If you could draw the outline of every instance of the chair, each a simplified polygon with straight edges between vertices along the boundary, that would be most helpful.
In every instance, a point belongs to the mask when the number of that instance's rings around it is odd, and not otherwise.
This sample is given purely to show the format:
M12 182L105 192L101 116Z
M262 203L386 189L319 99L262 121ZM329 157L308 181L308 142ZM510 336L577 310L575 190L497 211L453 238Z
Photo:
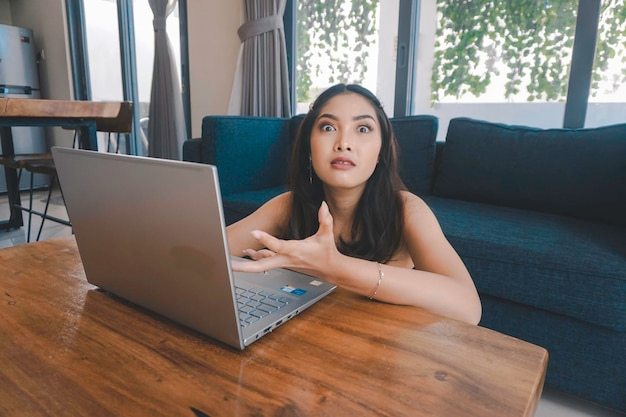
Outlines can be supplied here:
M19 201L20 191L19 183L24 169L31 174L29 196L29 206L25 207L20 203L12 204L11 210L18 209L28 213L29 215L27 239L30 243L32 216L34 214L42 218L36 240L40 239L45 220L48 220L71 227L71 222L48 214L48 210L53 190L58 181L56 167L51 153L38 154L7 156L0 155L0 164L18 171L16 197L13 201ZM128 142L128 135L131 131L133 118L132 103L128 102L122 102L116 117L96 118L96 131L109 132L107 151L111 151L111 143L115 147L114 151L119 153L119 143L121 135L125 135ZM33 209L33 202L34 184L33 179L34 174L43 174L51 177L45 205L43 212ZM73 148L82 147L80 129L75 127L61 127L74 130ZM117 139L113 142L110 132L117 133ZM64 196L61 189L61 196Z
M42 219L38 232L36 240L40 239L45 220L48 220L71 227L71 222L48 214L48 210L54 186L58 183L58 177L56 167L51 154L47 154L49 157L24 161L23 168L31 173L31 179L29 197L29 209L24 211L29 212L29 219L27 235L27 241L30 242L31 228L32 214L39 215ZM106 120L98 121L96 125L97 131L108 132L108 138L106 148L107 152L111 152L112 143L114 147L113 152L119 152L119 144L121 136L125 135L127 141L132 128L132 104L128 102L123 102L120 106L120 111L114 124ZM33 177L36 173L47 175L51 177L48 193L46 200L44 211L40 212L33 209ZM64 127L64 129L74 130L73 143L73 148L81 148L81 143L80 130L72 127ZM116 139L112 139L112 133L116 133ZM62 188L61 190L61 197L63 198Z
M19 197L20 191L20 185L22 172L25 164L29 161L33 161L52 158L51 153L38 153L34 154L21 154L10 156L0 156L0 164L8 168L16 169L17 175L17 182L18 186L16 192L16 196L14 197ZM16 208L20 209L22 208L19 204L14 204L10 209ZM17 201L17 198L14 199Z
M29 192L29 204L27 208L21 203L12 205L11 210L18 209L28 213L27 243L31 241L31 227L33 214L40 216L42 220L37 236L36 240L40 239L45 220L53 221L68 226L72 226L69 221L47 214L53 189L57 181L57 177L56 170L51 153L44 153L42 154L23 154L12 156L6 156L0 157L0 164L17 170L18 180L18 187L16 191L16 197L14 201L18 201L20 190L19 185L23 171L26 170L31 174ZM43 212L33 209L34 181L34 174L43 174L51 177L46 204Z
M48 214L48 211L54 186L58 183L58 179L56 167L52 158L48 159L26 161L23 168L31 173L29 196L29 218L27 234L27 242L30 242L32 219L33 214L40 216L42 220L37 234L36 241L39 241L43 228L45 220L49 220L63 225L71 227L71 222ZM33 200L34 188L33 179L35 174L42 174L50 176L50 181L45 206L43 212L38 211L33 208ZM61 191L61 196L63 197L62 189Z
M53 158L51 153L39 153L37 154L21 154L13 156L4 156L0 158L0 164L17 170L17 183L18 185L14 201L17 201L21 191L20 186L21 177L24 170L30 172L29 199L29 204L27 208L22 204L14 204L10 209L19 209L28 214L28 223L26 241L31 242L32 217L34 213L42 219L37 235L36 242L40 239L45 220L48 220L71 227L71 223L67 220L62 219L48 214L48 211L53 189L58 180L56 169ZM34 209L33 202L33 198L35 189L34 184L34 178L35 174L42 174L50 177L48 192L43 212ZM75 129L73 140L73 148L79 147L79 130Z

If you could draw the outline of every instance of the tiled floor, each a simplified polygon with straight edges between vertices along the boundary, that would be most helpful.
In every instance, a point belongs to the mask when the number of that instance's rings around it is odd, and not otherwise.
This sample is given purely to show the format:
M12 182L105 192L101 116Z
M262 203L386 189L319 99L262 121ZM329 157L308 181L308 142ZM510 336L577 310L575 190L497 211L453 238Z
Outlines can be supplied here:
M28 215L24 212L24 226L20 229L8 231L0 230L0 248L22 244L27 242L28 221ZM46 220L41 235L41 239L46 239L70 235L72 232L70 227L61 224ZM67 213L63 204L59 191L55 190L52 195L51 204L49 205L48 214L64 219L68 219ZM33 204L36 210L43 212L48 191L42 190L34 193ZM10 211L6 194L0 195L0 220L8 219ZM31 241L35 241L41 224L41 217L33 215L33 219L31 231ZM23 206L28 206L28 201L29 197L28 192L23 192L21 198Z
M614 417L625 416L626 413L620 413L567 395L549 388L545 388L536 413L536 417ZM27 217L25 217L25 225L22 229L9 231L0 231L0 248L26 243ZM56 237L67 236L71 234L71 228L57 223L46 221L42 233L42 240ZM58 217L67 219L67 213L63 204L58 191L52 194L54 203L49 206L49 213ZM6 195L0 195L0 219L7 219L9 213ZM39 211L43 209L47 191L39 191L35 194L34 202ZM41 220L34 215L33 226L31 231L32 241L36 236ZM25 204L28 200L28 193L24 193L22 199Z
M615 417L626 416L626 413L622 413L602 407L598 405L570 396L558 391L548 388L544 388L543 394L536 413L536 417Z

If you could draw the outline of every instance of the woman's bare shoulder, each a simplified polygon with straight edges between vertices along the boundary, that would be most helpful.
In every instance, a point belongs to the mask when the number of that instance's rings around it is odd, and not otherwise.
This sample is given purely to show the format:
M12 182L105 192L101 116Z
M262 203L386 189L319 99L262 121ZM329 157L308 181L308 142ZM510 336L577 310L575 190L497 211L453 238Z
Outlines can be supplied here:
M427 203L420 197L408 191L401 191L401 193L403 204L403 211L405 234L422 233L440 233L440 225L435 215Z
M227 230L231 253L240 256L242 250L247 249L253 249L257 250L261 249L257 240L252 237L251 232L254 230L260 230L275 236L281 236L288 224L289 214L291 207L291 193L287 192L277 196L268 201L251 214L235 223L228 226Z
M292 192L288 191L277 196L273 198L264 204L261 208L268 207L275 210L278 209L282 212L280 213L284 215L284 211L288 211L291 210L292 198Z
M405 216L408 214L415 213L416 209L419 212L424 212L422 211L430 212L430 208L424 200L418 196L408 191L400 191L399 193L402 199L403 205L405 212Z
M244 219L243 221L248 229L254 229L263 230L273 234L279 234L286 225L286 219L288 219L291 208L291 200L292 196L291 192L286 192L269 200L254 212Z

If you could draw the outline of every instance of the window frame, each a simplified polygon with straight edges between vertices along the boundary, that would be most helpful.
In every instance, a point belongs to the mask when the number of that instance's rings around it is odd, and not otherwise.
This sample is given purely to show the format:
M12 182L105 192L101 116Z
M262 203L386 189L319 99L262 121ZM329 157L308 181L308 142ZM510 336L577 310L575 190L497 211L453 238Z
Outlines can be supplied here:
M563 128L580 128L584 127L589 98L599 21L601 0L579 0L577 8L577 18L572 58L568 86L563 123ZM417 55L417 39L419 20L420 0L400 0L397 51L397 56L403 58L396 67L396 74L394 100L394 118L413 114L412 104L414 92L414 68ZM286 38L292 114L295 110L295 58L296 32L297 0L287 0L284 18L285 36Z
M72 72L72 82L75 100L92 100L89 75L89 59L87 51L84 8L84 0L66 0L67 24ZM139 103L134 29L133 0L116 0L117 6L123 93L123 100L134 103ZM191 137L191 124L189 72L188 26L187 13L187 0L178 0L180 32L181 68L181 74L183 109L188 137ZM129 137L128 153L136 156L142 148L141 139L138 133L139 125L139 106L133 104L133 125Z

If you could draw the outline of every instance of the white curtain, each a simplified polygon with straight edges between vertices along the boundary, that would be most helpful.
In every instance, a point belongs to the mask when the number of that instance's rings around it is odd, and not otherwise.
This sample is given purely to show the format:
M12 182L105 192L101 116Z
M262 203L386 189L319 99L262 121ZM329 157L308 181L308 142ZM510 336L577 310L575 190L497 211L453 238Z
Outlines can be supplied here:
M229 113L235 115L241 115L275 117L290 117L290 107L285 37L283 22L286 0L244 0L244 24L238 29L238 34L242 43L230 102Z
M149 111L148 134L148 156L170 159L181 159L183 142L186 138L186 132L179 78L170 42L166 30L166 19L176 7L177 0L148 0L154 16L155 46L152 86Z

